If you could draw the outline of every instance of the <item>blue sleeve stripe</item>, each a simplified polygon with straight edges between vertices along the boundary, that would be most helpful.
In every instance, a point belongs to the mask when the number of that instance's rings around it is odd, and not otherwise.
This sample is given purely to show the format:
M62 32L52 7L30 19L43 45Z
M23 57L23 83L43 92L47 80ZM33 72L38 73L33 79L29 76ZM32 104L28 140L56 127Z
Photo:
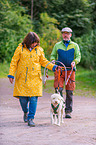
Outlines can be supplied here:
M8 75L8 78L13 78L14 80L14 76L10 75Z

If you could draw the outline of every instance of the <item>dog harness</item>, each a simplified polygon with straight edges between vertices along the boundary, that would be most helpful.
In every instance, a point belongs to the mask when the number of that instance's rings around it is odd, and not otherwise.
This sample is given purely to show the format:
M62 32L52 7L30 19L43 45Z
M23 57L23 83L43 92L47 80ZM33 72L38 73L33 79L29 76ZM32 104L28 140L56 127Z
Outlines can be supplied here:
M57 109L58 109L60 104L58 104L55 108L53 104L51 104L52 107L55 114L57 114Z

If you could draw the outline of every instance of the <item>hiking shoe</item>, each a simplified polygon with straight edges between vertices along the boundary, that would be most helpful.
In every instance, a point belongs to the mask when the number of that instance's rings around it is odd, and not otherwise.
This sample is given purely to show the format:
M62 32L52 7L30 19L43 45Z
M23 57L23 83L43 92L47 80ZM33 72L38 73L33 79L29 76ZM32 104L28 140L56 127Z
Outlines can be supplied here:
M35 122L34 124L33 119L29 119L28 122L28 126L33 127L35 127Z
M24 122L25 122L29 121L27 119L27 113L24 113L24 118L23 116Z
M65 118L71 118L71 113L66 113Z

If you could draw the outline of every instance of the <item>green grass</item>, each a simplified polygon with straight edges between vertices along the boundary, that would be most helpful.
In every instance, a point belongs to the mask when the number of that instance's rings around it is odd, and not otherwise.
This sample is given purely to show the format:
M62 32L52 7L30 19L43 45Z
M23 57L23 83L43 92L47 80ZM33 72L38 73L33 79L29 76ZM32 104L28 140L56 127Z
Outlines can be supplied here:
M3 78L7 77L7 76L9 72L9 68L10 64L4 63L0 63L0 78Z
M48 76L54 76L54 72L50 70L48 70ZM45 68L42 67L41 71L42 73L43 76L44 74L44 70ZM45 73L46 73L46 69L47 70L46 68Z
M76 73L76 88L75 93L79 95L80 94L84 96L91 96L92 98L92 96L96 97L96 70L87 70L83 68L79 67Z
M77 68L76 75L76 87L74 93L74 95L83 96L85 96L96 97L96 70L87 70L83 68L78 66ZM0 78L2 78L7 77L7 76L9 72L9 68L10 64L4 63L0 63ZM49 93L53 93L54 91L54 81L52 80L47 80L46 83L46 88L42 87L45 89L43 90ZM48 71L48 75L50 76L54 76L54 73L52 71ZM42 74L44 74L44 68L42 68Z

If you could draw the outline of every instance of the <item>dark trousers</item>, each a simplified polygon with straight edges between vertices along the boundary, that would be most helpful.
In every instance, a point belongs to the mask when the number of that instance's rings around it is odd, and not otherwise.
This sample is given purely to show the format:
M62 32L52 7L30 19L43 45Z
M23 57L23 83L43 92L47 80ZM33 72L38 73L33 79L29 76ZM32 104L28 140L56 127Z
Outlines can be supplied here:
M65 113L71 113L72 112L73 100L73 91L69 90L66 90L66 94L65 107Z
M65 113L71 113L72 112L72 105L73 105L73 91L72 90L66 90L66 100L65 100ZM63 88L60 87L59 90L58 90L58 88L55 88L55 93L58 93L58 91L59 91L61 96L63 97L63 93L62 92L63 91ZM58 90L58 91L57 91Z
M67 85L65 86L66 92L65 108L65 113L71 113L72 112L73 98L73 91L75 88L75 71L73 71ZM56 93L58 93L58 90L63 98L62 90L63 92L65 77L65 71L62 71L62 75L60 75L60 80L58 80L58 73L56 70L54 74L55 74L54 84L55 92ZM69 71L67 71L67 79L69 75L71 70Z

